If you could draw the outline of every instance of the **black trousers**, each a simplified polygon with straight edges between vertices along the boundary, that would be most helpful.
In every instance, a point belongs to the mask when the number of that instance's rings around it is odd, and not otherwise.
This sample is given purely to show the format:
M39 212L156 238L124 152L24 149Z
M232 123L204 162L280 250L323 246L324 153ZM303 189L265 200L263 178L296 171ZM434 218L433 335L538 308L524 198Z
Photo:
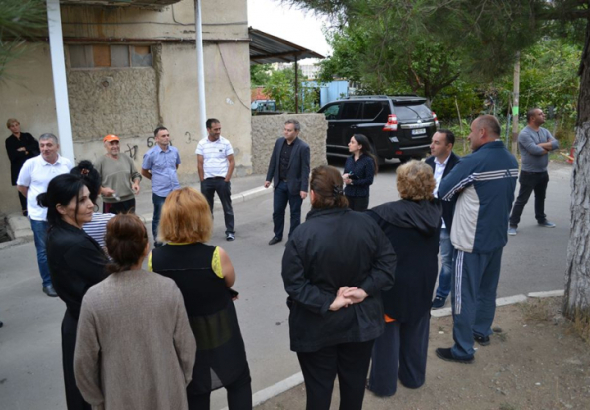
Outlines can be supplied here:
M78 321L66 310L62 323L61 331L62 333L62 359L66 397L67 410L91 410L91 405L85 402L76 384L74 373L74 355L76 340L77 327Z
M535 194L535 201L534 205L535 211L535 217L539 223L546 222L546 216L544 210L544 206L547 188L549 180L549 176L547 172L533 173L531 172L521 171L519 179L520 185L519 193L513 207L509 222L510 226L516 228L519 224L524 207L528 201L532 192Z
M111 213L115 214L128 213L134 213L135 211L136 202L135 198L133 198L128 200L114 203L109 203L103 202L103 213Z
M225 233L235 233L234 226L234 215L231 198L231 182L226 182L224 178L220 177L221 178L209 178L202 181L200 185L201 192L207 200L212 213L213 215L214 201L214 196L217 192L223 207L226 230Z
M413 323L400 323L396 321L385 324L385 333L375 340L372 355L372 362L368 386L371 391L380 396L391 396L396 393L398 378L405 387L412 388L417 388L423 385L425 381L430 321L430 312L428 311L417 321Z
M369 201L369 196L363 197L346 196L349 204L349 208L355 211L364 211L368 209Z
M248 365L246 366L244 372L232 383L226 386L228 405L229 410L252 410L252 398L251 379ZM206 410L210 409L210 398L211 392L196 395L192 394L187 394L189 410Z
M365 391L365 384L374 340L365 342L340 344L323 348L315 352L297 353L304 378L307 397L306 410L329 410L331 401L335 378L338 374L340 390L340 410L361 410Z

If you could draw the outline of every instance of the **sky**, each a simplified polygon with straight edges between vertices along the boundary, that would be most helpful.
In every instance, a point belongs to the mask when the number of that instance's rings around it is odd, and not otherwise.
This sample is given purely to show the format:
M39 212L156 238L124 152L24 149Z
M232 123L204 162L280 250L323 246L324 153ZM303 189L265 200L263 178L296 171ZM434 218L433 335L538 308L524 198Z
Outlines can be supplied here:
M277 0L248 0L248 25L253 28L281 38L319 53L325 56L331 55L331 48L327 43L322 32L322 28L323 22L321 18L309 12L305 13L302 11L283 5Z

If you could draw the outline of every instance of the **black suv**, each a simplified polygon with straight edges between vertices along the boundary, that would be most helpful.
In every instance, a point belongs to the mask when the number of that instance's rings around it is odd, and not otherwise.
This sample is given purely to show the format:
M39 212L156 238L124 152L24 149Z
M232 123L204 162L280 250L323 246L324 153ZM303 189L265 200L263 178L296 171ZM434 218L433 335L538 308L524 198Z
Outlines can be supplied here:
M436 114L425 105L426 99L418 96L355 96L347 97L325 105L318 111L325 115L329 124L327 138L327 156L349 157L348 144L350 139L355 133L364 134L371 142L376 153L380 160L396 158L403 162L413 158L422 158L430 153L431 138L439 126Z

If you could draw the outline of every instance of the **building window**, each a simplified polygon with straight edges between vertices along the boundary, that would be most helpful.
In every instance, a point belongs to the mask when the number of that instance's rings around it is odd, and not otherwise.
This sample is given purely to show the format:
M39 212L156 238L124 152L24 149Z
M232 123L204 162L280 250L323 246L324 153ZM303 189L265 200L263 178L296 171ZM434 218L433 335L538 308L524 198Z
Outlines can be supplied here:
M69 45L70 67L74 69L101 68L117 68L140 67L152 67L152 51L151 46L127 45L104 45Z

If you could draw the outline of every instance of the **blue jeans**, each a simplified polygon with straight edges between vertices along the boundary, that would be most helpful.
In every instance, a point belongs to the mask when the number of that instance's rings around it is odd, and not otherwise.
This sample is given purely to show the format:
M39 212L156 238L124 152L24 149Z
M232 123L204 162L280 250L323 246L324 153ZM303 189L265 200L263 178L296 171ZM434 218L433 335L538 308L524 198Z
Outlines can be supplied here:
M295 194L290 194L286 182L280 181L274 191L274 209L273 213L274 229L274 236L279 239L283 238L285 210L288 202L290 209L290 227L288 235L290 237L295 228L300 224L302 199L299 191Z
M160 218L161 210L166 199L166 197L162 197L155 194L152 194L153 209L152 229L154 244L158 243L157 242L157 235Z
M500 273L503 248L501 248L489 253L471 253L455 250L454 283L452 294L453 330L453 337L455 344L451 350L453 357L460 359L467 359L472 358L475 352L473 335L484 337L492 334L491 326L495 315L496 305L496 294Z
M52 285L52 283L47 261L46 247L46 243L48 224L46 221L38 221L30 219L31 228L33 232L34 242L36 248L37 260L40 274L43 282L43 286L46 287Z
M441 266L439 277L439 284L436 292L436 296L446 299L451 289L451 281L453 269L452 261L453 257L453 247L450 238L450 231L446 228L442 228L440 234L440 244Z

